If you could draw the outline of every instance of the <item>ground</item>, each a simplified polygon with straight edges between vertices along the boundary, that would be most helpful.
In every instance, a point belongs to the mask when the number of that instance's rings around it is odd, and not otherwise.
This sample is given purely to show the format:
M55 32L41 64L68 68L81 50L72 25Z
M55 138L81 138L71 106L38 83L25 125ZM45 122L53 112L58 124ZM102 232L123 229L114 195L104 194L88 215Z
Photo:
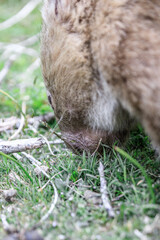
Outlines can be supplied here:
M66 148L64 144L51 145L52 153L47 145L39 149L25 151L47 167L46 172L52 180L55 185L58 192L58 200L50 216L44 221L40 221L50 208L56 196L52 184L47 184L42 190L42 188L48 180L43 174L37 175L34 165L21 153L18 155L23 157L18 161L12 154L5 156L0 154L0 199L1 219L5 217L11 229L11 237L16 230L22 234L30 231L35 227L38 234L47 240L53 239L58 240L99 240L103 239L116 240L159 239L160 231L160 162L152 149L148 138L144 133L142 128L139 126L131 134L127 144L124 149L129 155L119 153L113 149L108 153L104 153L103 157L95 156L76 156ZM21 118L21 109L22 103L26 105L25 118L42 115L52 111L48 104L44 85L41 74L40 67L33 68L35 62L38 58L40 50L40 38L38 35L38 40L27 45L21 54L12 63L6 76L0 83L0 119L11 117ZM16 51L20 47L11 45L12 42L23 46L23 41L39 33L41 28L41 5L38 5L33 12L21 21L11 27L4 30L0 30L0 71L3 69L8 60ZM58 138L54 135L54 131L59 132L55 119L46 125L42 123L37 130L37 132L26 123L24 128L16 138L20 140L44 136L49 141L54 141ZM105 176L107 183L108 194L116 214L115 219L110 219L101 203L101 199L100 194L95 198L93 193L100 193L100 181L98 170L99 160L103 161ZM0 23L8 19L19 11L29 1L23 0L1 0L0 17ZM11 201L6 201L3 190L14 189L18 192ZM0 136L1 140L8 140L17 129L12 129L0 132ZM4 221L0 223L0 240L7 236L5 229ZM2 43L6 43L7 47L5 50ZM89 198L89 192L93 198ZM9 155L12 159L8 158Z

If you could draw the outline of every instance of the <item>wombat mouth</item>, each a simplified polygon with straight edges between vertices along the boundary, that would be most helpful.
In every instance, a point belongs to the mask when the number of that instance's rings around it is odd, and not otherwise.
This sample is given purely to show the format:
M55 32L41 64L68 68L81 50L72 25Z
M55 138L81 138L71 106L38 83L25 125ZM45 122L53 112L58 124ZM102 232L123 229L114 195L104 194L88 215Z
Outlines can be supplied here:
M97 152L101 154L103 153L103 149L105 148L107 152L108 146L111 147L112 147L115 142L118 142L118 144L123 144L127 138L129 133L128 133L127 129L120 132L121 131L109 133L105 131L99 130L96 131L92 130L80 130L82 131L74 132L62 132L63 140L64 140L66 145L75 153L78 154L82 154L83 152L84 151L88 153L92 154L95 152Z

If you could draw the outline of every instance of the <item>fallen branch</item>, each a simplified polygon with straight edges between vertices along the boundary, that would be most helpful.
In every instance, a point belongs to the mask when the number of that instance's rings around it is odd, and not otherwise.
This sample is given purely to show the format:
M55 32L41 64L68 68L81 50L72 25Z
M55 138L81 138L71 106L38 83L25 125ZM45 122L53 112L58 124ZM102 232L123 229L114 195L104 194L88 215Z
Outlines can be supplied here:
M46 144L45 140L41 138L31 138L29 139L21 139L9 141L1 141L0 144L0 152L2 152L6 154L14 153L19 152L35 149L40 148Z
M110 203L107 192L106 183L105 177L104 174L104 168L102 162L101 164L101 160L99 163L99 167L98 169L100 177L100 186L101 184L100 188L102 201L104 206L108 213L109 217L114 218L115 216L114 210L113 209Z
M0 152L2 152L6 154L17 153L17 152L21 152L29 150L31 150L43 147L45 145L47 145L47 141L42 138L31 138L29 139L21 139L9 141L0 141ZM61 144L64 142L59 140L58 141L54 140L56 141L50 141L49 144L55 144L53 145Z
M18 13L7 20L1 23L0 24L0 31L8 28L14 25L19 22L26 17L36 8L38 4L40 4L42 0L32 0L26 4Z

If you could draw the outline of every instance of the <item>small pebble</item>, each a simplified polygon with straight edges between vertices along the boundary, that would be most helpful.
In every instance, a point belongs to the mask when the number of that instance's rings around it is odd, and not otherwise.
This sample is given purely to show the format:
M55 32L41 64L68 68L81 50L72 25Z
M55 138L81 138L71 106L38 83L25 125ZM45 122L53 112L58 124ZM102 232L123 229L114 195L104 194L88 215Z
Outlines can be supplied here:
M14 198L17 194L17 191L14 189L10 189L8 190L4 190L3 192L3 196L7 202L13 202Z
M52 224L53 228L57 227L57 222L55 221L54 220Z

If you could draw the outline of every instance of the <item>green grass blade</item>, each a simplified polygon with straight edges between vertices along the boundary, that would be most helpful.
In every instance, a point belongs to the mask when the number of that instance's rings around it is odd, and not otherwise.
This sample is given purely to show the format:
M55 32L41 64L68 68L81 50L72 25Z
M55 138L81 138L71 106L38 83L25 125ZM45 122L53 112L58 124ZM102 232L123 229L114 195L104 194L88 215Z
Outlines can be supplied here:
M6 96L10 99L19 107L20 107L20 106L16 100L17 99L15 99L10 95L6 92L1 89L0 88L0 93L1 93Z
M6 154L2 152L0 152L0 156L1 155L11 160L20 167L20 168L31 182L32 184L33 182L33 180L28 173L18 161L12 157L7 155L8 154Z
M22 110L20 104L15 100L17 99L15 99L10 95L6 92L1 89L0 88L0 93L1 93L6 96L14 102L19 109L21 113L24 117L25 118L26 118L25 115Z
M116 146L113 148L120 154L127 159L138 168L140 169L142 173L146 180L148 187L149 190L152 198L152 202L155 203L155 195L152 187L151 180L147 174L145 170L137 160L133 158L127 153L123 150Z

